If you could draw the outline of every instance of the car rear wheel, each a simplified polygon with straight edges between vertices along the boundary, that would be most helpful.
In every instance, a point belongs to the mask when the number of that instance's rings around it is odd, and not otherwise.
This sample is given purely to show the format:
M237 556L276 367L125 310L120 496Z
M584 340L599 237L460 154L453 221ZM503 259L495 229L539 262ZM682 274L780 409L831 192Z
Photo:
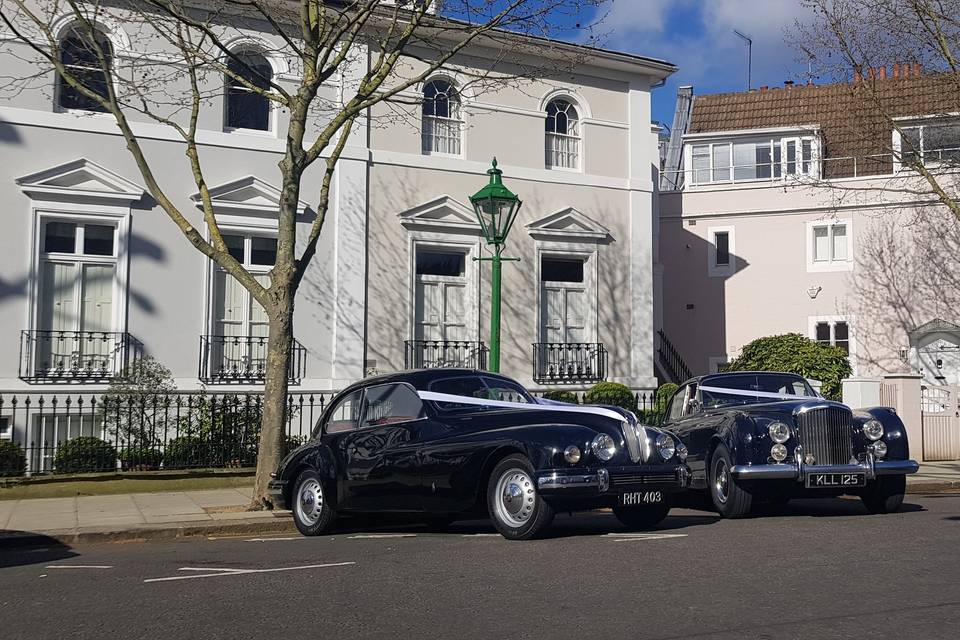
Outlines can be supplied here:
M661 504L627 507L614 507L613 512L619 521L630 530L642 530L651 528L665 519L669 512L671 506L665 504Z
M537 491L532 466L524 456L514 455L506 458L498 463L491 474L487 490L487 500L489 513L495 527L506 538L512 540L527 540L539 536L552 523L554 511L542 498Z
M746 516L750 511L754 496L737 484L731 474L732 460L729 450L724 444L719 444L714 451L709 462L709 489L714 506L722 518L740 518Z
M883 514L897 511L903 503L906 484L905 476L900 475L882 476L868 483L866 488L861 495L861 500L871 514Z
M311 468L302 472L297 478L292 496L292 510L295 524L298 530L305 536L314 536L323 534L331 528L336 516L335 510L327 498L319 474Z

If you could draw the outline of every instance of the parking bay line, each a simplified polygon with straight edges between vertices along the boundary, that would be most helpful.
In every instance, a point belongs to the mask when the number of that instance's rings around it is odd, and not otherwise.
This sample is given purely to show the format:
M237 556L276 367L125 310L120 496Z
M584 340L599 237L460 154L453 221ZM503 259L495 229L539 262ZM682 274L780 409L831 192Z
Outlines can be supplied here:
M380 539L403 538L417 537L418 534L406 533L404 534L362 534L350 536L347 536L348 539Z
M333 563L287 567L282 567L263 569L210 568L183 567L178 570L183 571L212 571L217 573L204 573L166 577L160 578L144 579L144 583L160 582L204 578L251 574L267 573L313 569L355 565L355 562L342 562L340 563Z
M49 565L44 568L49 569L99 569L97 570L111 569L114 567L110 565Z
M678 538L687 537L687 534L667 533L610 533L603 536L608 537L617 538L612 542L640 541L645 540L656 540Z

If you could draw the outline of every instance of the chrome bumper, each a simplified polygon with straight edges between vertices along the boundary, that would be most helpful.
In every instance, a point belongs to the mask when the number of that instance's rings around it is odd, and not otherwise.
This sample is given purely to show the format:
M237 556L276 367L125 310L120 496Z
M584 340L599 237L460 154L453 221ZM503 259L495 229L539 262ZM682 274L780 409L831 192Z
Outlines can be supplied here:
M807 465L799 459L794 463L750 465L736 465L731 468L731 476L737 480L757 480L790 479L802 481L808 473L864 473L867 479L871 480L884 475L901 475L917 473L919 465L916 461L908 460L877 461L872 453L868 453L864 462L855 464L839 465Z
M611 484L609 471L603 467L595 471L584 473L579 473L572 470L556 471L547 472L537 477L537 485L539 490L556 490L594 488L600 493L606 493L610 488ZM686 465L680 465L674 481L678 490L688 487L690 482L690 471Z

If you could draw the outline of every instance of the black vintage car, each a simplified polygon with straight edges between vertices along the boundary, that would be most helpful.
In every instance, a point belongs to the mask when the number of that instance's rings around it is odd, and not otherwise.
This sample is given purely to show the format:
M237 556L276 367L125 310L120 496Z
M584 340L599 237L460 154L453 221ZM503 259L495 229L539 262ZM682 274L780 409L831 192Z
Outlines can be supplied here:
M461 369L431 369L370 378L349 387L334 398L317 423L311 441L285 456L269 486L273 499L292 509L297 527L305 536L328 532L337 515L359 513L412 513L439 527L474 515L489 516L499 531L508 539L529 539L545 531L556 512L611 506L620 521L632 528L648 528L665 518L670 508L670 494L686 488L689 477L684 446L671 435L656 428L639 426L633 413L612 407L566 405L533 398L519 383L497 374Z
M782 504L795 497L819 497L849 494L860 496L870 513L884 513L898 510L904 498L905 474L916 473L919 464L909 458L906 428L891 408L876 408L854 411L842 404L823 399L802 376L785 373L757 372L711 374L689 380L673 395L660 426L678 435L688 447L693 489L707 490L719 514L732 518L747 515L756 497Z

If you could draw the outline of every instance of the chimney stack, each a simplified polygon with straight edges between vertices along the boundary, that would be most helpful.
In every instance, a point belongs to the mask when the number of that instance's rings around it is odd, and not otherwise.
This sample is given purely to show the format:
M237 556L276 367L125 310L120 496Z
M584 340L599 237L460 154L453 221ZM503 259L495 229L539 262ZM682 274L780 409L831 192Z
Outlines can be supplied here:
M876 69L877 68L871 67L868 70L868 77L870 81L875 80L877 76Z
M885 65L883 66L878 68L878 79L882 80L887 78L887 69Z
M854 69L854 84L858 84L862 83L863 77L859 66Z
M898 63L894 63L892 69L892 76L895 80L900 78L900 64Z
M917 78L921 76L922 68L921 64L919 63L913 63L912 68L912 76Z

